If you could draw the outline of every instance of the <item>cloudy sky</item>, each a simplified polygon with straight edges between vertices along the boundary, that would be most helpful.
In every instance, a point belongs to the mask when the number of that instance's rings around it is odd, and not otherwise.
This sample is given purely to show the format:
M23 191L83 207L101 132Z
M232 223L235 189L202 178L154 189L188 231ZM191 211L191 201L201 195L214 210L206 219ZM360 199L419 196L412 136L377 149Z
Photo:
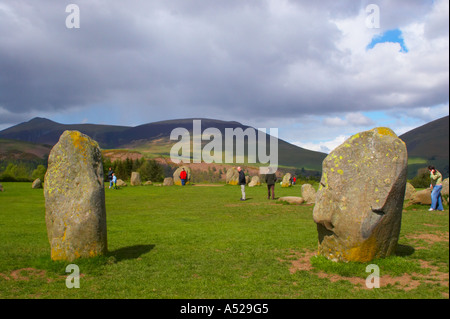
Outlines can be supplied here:
M399 135L413 128L449 114L449 0L338 0L126 0L0 0L0 130L38 116L62 123L96 123L133 126L161 120L201 117L236 121L259 128L278 128L280 138L306 148L328 152L352 134L378 126L389 126Z

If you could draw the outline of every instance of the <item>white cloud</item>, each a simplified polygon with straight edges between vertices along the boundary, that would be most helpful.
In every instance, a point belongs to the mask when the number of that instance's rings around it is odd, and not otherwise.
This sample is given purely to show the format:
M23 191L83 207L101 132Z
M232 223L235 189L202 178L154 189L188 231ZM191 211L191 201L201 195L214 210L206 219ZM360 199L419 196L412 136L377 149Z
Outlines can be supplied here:
M357 113L350 113L346 114L344 118L336 117L327 117L323 120L323 124L326 126L336 127L353 126L369 126L374 125L374 123L371 119L359 112L355 112Z
M339 135L332 140L326 141L322 141L314 143L315 142L293 142L293 144L303 148L315 151L323 152L324 153L329 153L348 139L350 136L343 135Z

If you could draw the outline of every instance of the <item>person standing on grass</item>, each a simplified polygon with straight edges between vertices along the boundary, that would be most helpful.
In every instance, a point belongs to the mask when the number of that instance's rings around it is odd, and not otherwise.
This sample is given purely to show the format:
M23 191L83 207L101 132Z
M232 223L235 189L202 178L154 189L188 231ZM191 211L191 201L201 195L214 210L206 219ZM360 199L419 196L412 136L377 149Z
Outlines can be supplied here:
M182 168L182 171L180 173L179 178L180 176L182 186L185 186L187 178L187 174L184 168Z
M111 182L113 186L111 187L114 189L116 189L116 186L117 178L115 174L116 173L112 173L112 180Z
M268 174L265 175L265 182L267 183L268 195L267 199L270 199L271 195L273 200L274 198L275 200L274 190L277 179L275 172L271 174L269 170Z
M113 172L112 167L109 167L108 176L109 181L110 183L109 187L110 189L113 185L113 182L112 182L114 171Z
M431 165L427 167L430 172L430 176L431 182L430 187L432 191L431 196L431 201L432 199L431 206L429 210L430 211L438 210L443 212L443 208L441 192L442 188L442 174L438 171L437 171L435 167Z
M240 200L243 201L247 200L246 199L245 194L245 188L246 182L245 175L241 168L242 167L238 167L237 169L239 173L238 183L241 187L241 192L242 196Z

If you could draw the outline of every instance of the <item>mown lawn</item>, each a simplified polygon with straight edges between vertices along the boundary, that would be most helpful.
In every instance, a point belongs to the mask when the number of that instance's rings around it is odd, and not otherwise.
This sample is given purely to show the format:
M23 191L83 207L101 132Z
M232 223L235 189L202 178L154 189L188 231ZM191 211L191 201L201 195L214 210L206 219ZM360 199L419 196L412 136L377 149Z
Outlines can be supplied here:
M312 206L285 205L266 199L266 186L247 188L247 201L241 203L239 186L213 186L159 187L155 186L127 187L117 190L106 189L108 252L106 256L74 261L81 271L80 288L67 289L65 268L69 263L51 261L46 229L43 191L31 189L30 183L3 183L6 191L0 194L0 298L69 298L224 299L311 299L360 298L364 299L383 298L448 298L449 224L448 211L429 213L426 206L412 206L404 209L401 233L397 255L381 260L371 261L380 268L380 288L367 289L364 283L369 273L365 271L368 264L354 263L338 264L314 255L317 245L317 230L312 218ZM300 185L286 189L276 186L276 196L300 196Z

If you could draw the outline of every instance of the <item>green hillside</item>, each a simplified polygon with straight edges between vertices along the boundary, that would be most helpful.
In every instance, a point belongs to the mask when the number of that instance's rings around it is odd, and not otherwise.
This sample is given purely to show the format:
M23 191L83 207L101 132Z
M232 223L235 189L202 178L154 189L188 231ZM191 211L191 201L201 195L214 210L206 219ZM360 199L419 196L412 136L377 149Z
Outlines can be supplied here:
M407 145L409 161L408 162L408 178L414 177L417 173L418 169L432 165L436 166L441 173L447 178L449 175L449 116L447 116L428 123L412 130L400 136L400 137Z

